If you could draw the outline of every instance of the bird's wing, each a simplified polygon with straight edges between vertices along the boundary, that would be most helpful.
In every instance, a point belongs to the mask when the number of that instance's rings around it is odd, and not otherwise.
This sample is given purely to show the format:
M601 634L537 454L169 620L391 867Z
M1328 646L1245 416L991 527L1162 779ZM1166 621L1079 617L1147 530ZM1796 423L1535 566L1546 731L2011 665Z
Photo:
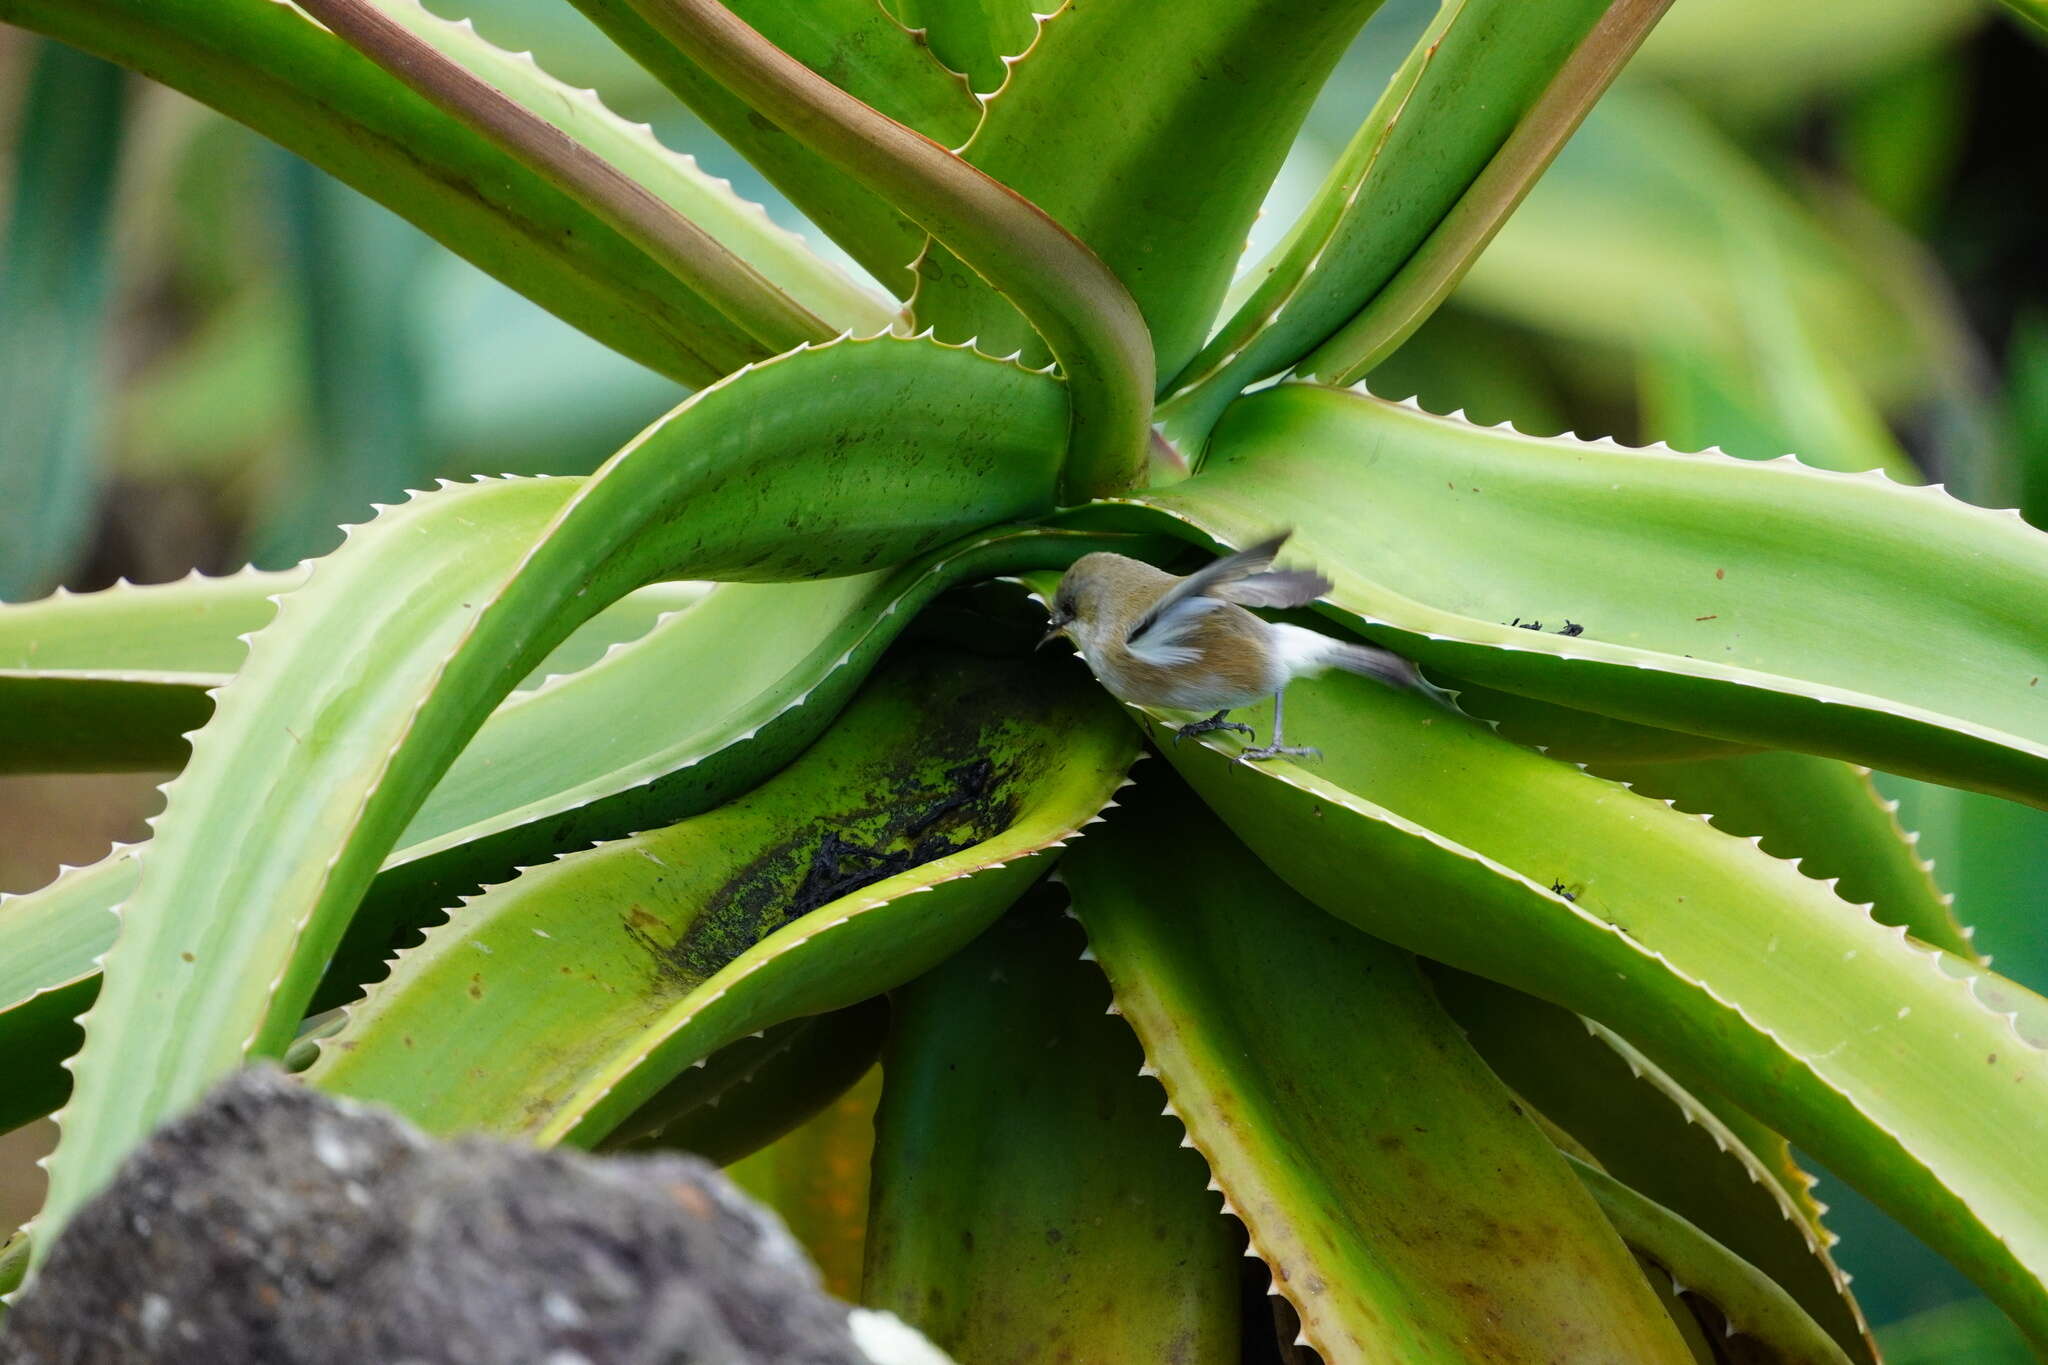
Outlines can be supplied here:
M1125 646L1128 653L1142 662L1160 667L1173 667L1197 662L1201 654L1189 642L1201 618L1224 605L1218 598L1205 596L1181 596L1171 603L1155 607L1126 639Z
M1270 570L1270 565L1291 532L1283 532L1193 572L1166 591L1126 635L1126 648L1139 659L1164 666L1192 662L1198 655L1183 642L1201 616L1225 602L1246 606L1292 607L1305 604L1330 589L1329 581L1311 570Z

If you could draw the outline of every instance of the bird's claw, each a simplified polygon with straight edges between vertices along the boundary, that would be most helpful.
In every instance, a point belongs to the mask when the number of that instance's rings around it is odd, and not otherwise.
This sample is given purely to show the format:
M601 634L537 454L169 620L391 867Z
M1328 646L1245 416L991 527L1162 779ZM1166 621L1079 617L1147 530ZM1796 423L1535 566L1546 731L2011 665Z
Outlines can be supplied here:
M1175 730L1174 737L1176 744L1185 739L1220 730L1236 731L1252 738L1256 733L1251 726L1236 722L1230 722L1219 717L1211 717L1207 719L1182 725Z
M1321 751L1315 747L1301 746L1269 745L1256 748L1247 748L1236 755L1239 762L1257 762L1280 757L1300 757L1321 759L1322 755Z

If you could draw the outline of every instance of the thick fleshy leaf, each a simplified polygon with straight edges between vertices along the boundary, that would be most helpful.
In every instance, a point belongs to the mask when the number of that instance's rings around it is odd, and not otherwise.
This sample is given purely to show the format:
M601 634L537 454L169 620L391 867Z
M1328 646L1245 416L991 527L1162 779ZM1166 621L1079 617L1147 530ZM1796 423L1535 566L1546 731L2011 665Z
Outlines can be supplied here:
M87 1040L44 1215L56 1225L108 1175L132 1142L244 1058L283 1050L359 898L434 782L513 684L582 621L638 585L675 576L768 580L846 574L909 557L981 526L1043 510L1051 503L1067 422L1063 388L1048 377L932 343L882 339L796 352L702 391L635 440L592 478L493 483L417 499L358 529L260 635L175 784L149 853L150 873L128 903Z
M360 983L380 977L394 938L432 920L434 908L558 853L667 823L710 808L765 779L815 739L881 654L926 603L946 585L1031 564L1062 563L1093 549L1116 547L1117 537L1020 529L978 536L895 571L797 584L656 584L631 594L579 629L528 677L529 686L495 710L415 815L349 926L313 1005L320 1009L352 999ZM17 1122L60 1103L69 1083L59 1064L77 1047L69 1021L91 997L98 960L114 940L116 908L134 887L137 860L125 852L25 896L0 900L0 1042L51 1079L22 1091ZM219 580L113 592L47 603L107 609L55 616L67 631L100 620L124 621L133 596L175 607L188 588L201 599ZM69 1009L54 1033L44 1018ZM588 664L562 677L550 670Z
M1430 973L1438 997L1491 1069L1524 1100L1565 1131L1606 1172L1681 1217L1781 1286L1854 1359L1872 1365L1876 1359L1865 1320L1828 1252L1828 1235L1813 1225L1775 1171L1711 1110L1608 1030L1559 1007L1478 977L1438 967Z
M29 603L0 605L0 772L158 770L180 767L188 752L184 736L203 723L211 709L208 693L226 683L246 655L246 638L274 617L277 597L304 583L303 568L274 573L246 571L213 579L194 574L174 583L139 586L123 583L92 594L61 593ZM680 610L704 595L705 584L664 582L636 591L577 629L520 684L520 692L594 663L611 648L646 635L660 617Z
M626 0L573 0L579 10L753 164L793 203L891 291L907 297L912 283L908 273L924 234L891 205L759 113L669 42ZM779 0L739 0L729 8L771 42L841 88L899 122L951 148L967 140L980 112L964 79L948 70L876 0L831 0L795 6Z
M1159 1088L1140 1074L1143 1057L1129 1030L1104 1012L1110 997L1099 972L1081 960L1084 938L1062 914L1059 895L1035 895L970 946L898 994L876 1134L862 1301L895 1312L960 1361L1085 1360L1234 1365L1240 1360L1236 1252L1198 1155L1185 1149L1177 1125L1159 1111Z
M267 0L107 0L84 7L61 0L0 0L0 19L39 31L169 84L251 126L392 208L465 257L608 345L684 383L702 384L764 354L758 344L636 246L500 148L450 118L290 6ZM422 37L604 155L636 148L624 170L705 229L748 260L764 245L761 270L788 270L777 283L828 308L859 298L834 272L730 195L729 188L661 149L648 133L620 123L590 99L549 81L536 68L492 49L467 28L440 23L408 0L390 0L392 18L418 17ZM851 326L873 315L869 307L849 318L833 315L835 325Z
M1072 666L923 653L882 671L827 736L757 790L701 816L537 867L469 901L375 986L307 1074L312 1084L395 1108L432 1133L482 1129L586 1145L603 1137L690 1065L739 1037L791 1018L849 1006L917 975L972 938L1044 871L1039 854L1095 817L1136 753L1129 727Z
M2044 804L2048 795L2048 623L2037 608L2048 587L2048 539L2012 515L1969 507L1934 489L1812 469L1789 460L1765 463L1483 428L1346 391L1289 383L1244 399L1224 421L1200 478L1146 496L1147 503L1219 543L1245 545L1284 525L1297 528L1289 550L1336 581L1326 605L1379 640L1462 679L1650 725L1818 753ZM1543 632L1515 628L1515 620L1557 623Z
M804 64L716 0L624 0L642 19L766 120L772 121L847 175L898 208L1012 303L1044 340L1068 382L1071 437L1062 489L1066 502L1123 492L1144 482L1156 371L1152 333L1127 287L1093 250L1030 199L910 126L891 118Z
M1883 926L1795 868L1705 822L1502 740L1421 698L1350 677L1296 683L1288 692L1289 740L1319 744L1327 757L1318 766L1234 763L1235 741L1170 747L1173 763L1275 871L1326 909L1414 952L1505 983L1606 1023L1693 1089L1719 1089L1888 1209L2048 1341L2048 1142L2048 1053L2017 1031L2004 996L2026 997L2023 989Z
M1003 85L1011 63L1004 59L1015 58L1028 51L1037 32L1038 20L1030 0L887 0L889 9L910 29L920 34L942 64L965 75L976 93L991 94Z
M1095 251L1138 300L1152 335L1161 379L1176 372L1200 347L1226 292L1257 210L1312 102L1338 59L1381 0L1187 0L1164 25L1155 6L1137 0L1057 5L994 94L963 153L967 160L1037 204ZM1015 309L943 247L934 246L918 264L917 321L948 341L968 340L998 355L1021 349L1028 363L1044 364L1052 355Z
M1170 1101L1281 1292L1301 1316L1305 1341L1329 1365L1417 1360L1533 1362L1567 1359L1689 1362L1691 1358L1634 1263L1560 1156L1438 1008L1411 955L1348 929L1294 894L1168 782L1148 787L1070 858L1064 872L1091 946Z
M127 76L118 68L58 43L40 43L16 59L32 63L13 141L15 153L0 242L0 600L48 591L86 549L102 459L102 417L109 400L104 338L110 280L109 230L126 110Z
M1515 0L1450 0L1439 13L1372 109L1309 207L1277 249L1239 280L1230 300L1231 315L1173 381L1160 413L1169 434L1191 454L1199 448L1217 416L1248 384L1289 368L1356 314L1432 234L1608 6L1607 0L1570 0L1535 6Z
M878 997L829 1013L788 1020L726 1045L678 1076L609 1133L603 1147L644 1149L679 1148L726 1166L769 1145L829 1107L875 1067L888 1031L890 1013L887 999Z
M1361 379L1402 346L1443 303L1531 189L1669 7L1671 0L1611 0L1606 10L1554 70L1495 152L1416 250L1346 323L1293 366L1298 377L1344 385Z
M817 1264L830 1293L856 1302L860 1295L873 1140L873 1118L880 1096L881 1074L878 1066L824 1111L781 1139L730 1167L727 1172L743 1188L775 1210Z
M1872 784L1869 770L1811 755L1780 752L1690 762L1593 765L1598 774L1622 781L1640 794L1670 801L1683 811L1707 816L1717 828L1741 838L1760 838L1764 853L1795 862L1807 876L1837 883L1837 893L1850 903L1869 903L1878 922L1904 927L1918 939L1966 957L1976 955L1969 932L1954 917L1954 895L1943 892L1932 876L1932 866L1917 850L1918 838L1903 831L1896 816L1899 803L1883 799Z
M1721 1320L1724 1337L1743 1340L1743 1346L1783 1365L1848 1365L1852 1358L1814 1322L1780 1286L1682 1218L1596 1168L1566 1156L1602 1210L1630 1247L1663 1269L1689 1298L1704 1300Z

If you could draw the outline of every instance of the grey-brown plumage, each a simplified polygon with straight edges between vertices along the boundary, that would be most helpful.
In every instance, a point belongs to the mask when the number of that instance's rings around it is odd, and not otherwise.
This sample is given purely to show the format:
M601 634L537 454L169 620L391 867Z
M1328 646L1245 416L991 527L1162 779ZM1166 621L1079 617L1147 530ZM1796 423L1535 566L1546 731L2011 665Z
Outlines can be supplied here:
M1118 698L1139 705L1214 712L1208 719L1180 727L1181 737L1227 728L1252 735L1251 727L1226 720L1229 711L1273 696L1276 702L1272 744L1242 752L1245 760L1316 752L1282 743L1282 696L1290 679L1336 667L1441 697L1408 660L1372 646L1338 640L1304 628L1263 620L1246 607L1302 607L1330 589L1329 580L1309 569L1274 569L1271 564L1288 536L1284 532L1181 578L1128 557L1104 552L1082 557L1066 572L1055 595L1047 638L1070 636L1097 677Z

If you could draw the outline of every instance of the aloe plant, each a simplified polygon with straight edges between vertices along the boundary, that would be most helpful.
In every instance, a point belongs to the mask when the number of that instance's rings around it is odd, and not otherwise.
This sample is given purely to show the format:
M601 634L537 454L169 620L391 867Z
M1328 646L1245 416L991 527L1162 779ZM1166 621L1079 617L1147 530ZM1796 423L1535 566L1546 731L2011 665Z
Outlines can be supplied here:
M339 551L298 567L0 607L0 765L18 771L182 765L150 839L0 906L0 1126L59 1114L47 1205L3 1261L15 1279L150 1128L251 1058L283 1058L315 1086L389 1105L423 1126L590 1146L679 1145L715 1154L785 1212L843 1292L901 1313L962 1359L1671 1360L1874 1361L1794 1143L1892 1211L2048 1347L2048 1003L1988 970L1869 779L1871 768L2048 807L2048 541L2019 519L1884 476L1479 426L1358 388L1441 304L1660 16L1667 0L1446 0L1302 215L1265 259L1239 270L1238 250L1312 100L1377 0L1188 0L1167 23L1138 0L1073 0L1046 16L1005 0L575 0L608 36L746 155L889 293L853 279L602 103L405 0L0 0L0 17L182 89L302 154L617 351L696 390L592 475L443 482L353 528ZM1289 722L1323 757L1247 765L1227 734L1174 743L1176 716L1117 705L1073 660L1030 652L1057 572L1104 548L1178 568L1282 529L1334 585L1303 621L1404 652L1459 700L1454 711L1347 676L1297 685Z

